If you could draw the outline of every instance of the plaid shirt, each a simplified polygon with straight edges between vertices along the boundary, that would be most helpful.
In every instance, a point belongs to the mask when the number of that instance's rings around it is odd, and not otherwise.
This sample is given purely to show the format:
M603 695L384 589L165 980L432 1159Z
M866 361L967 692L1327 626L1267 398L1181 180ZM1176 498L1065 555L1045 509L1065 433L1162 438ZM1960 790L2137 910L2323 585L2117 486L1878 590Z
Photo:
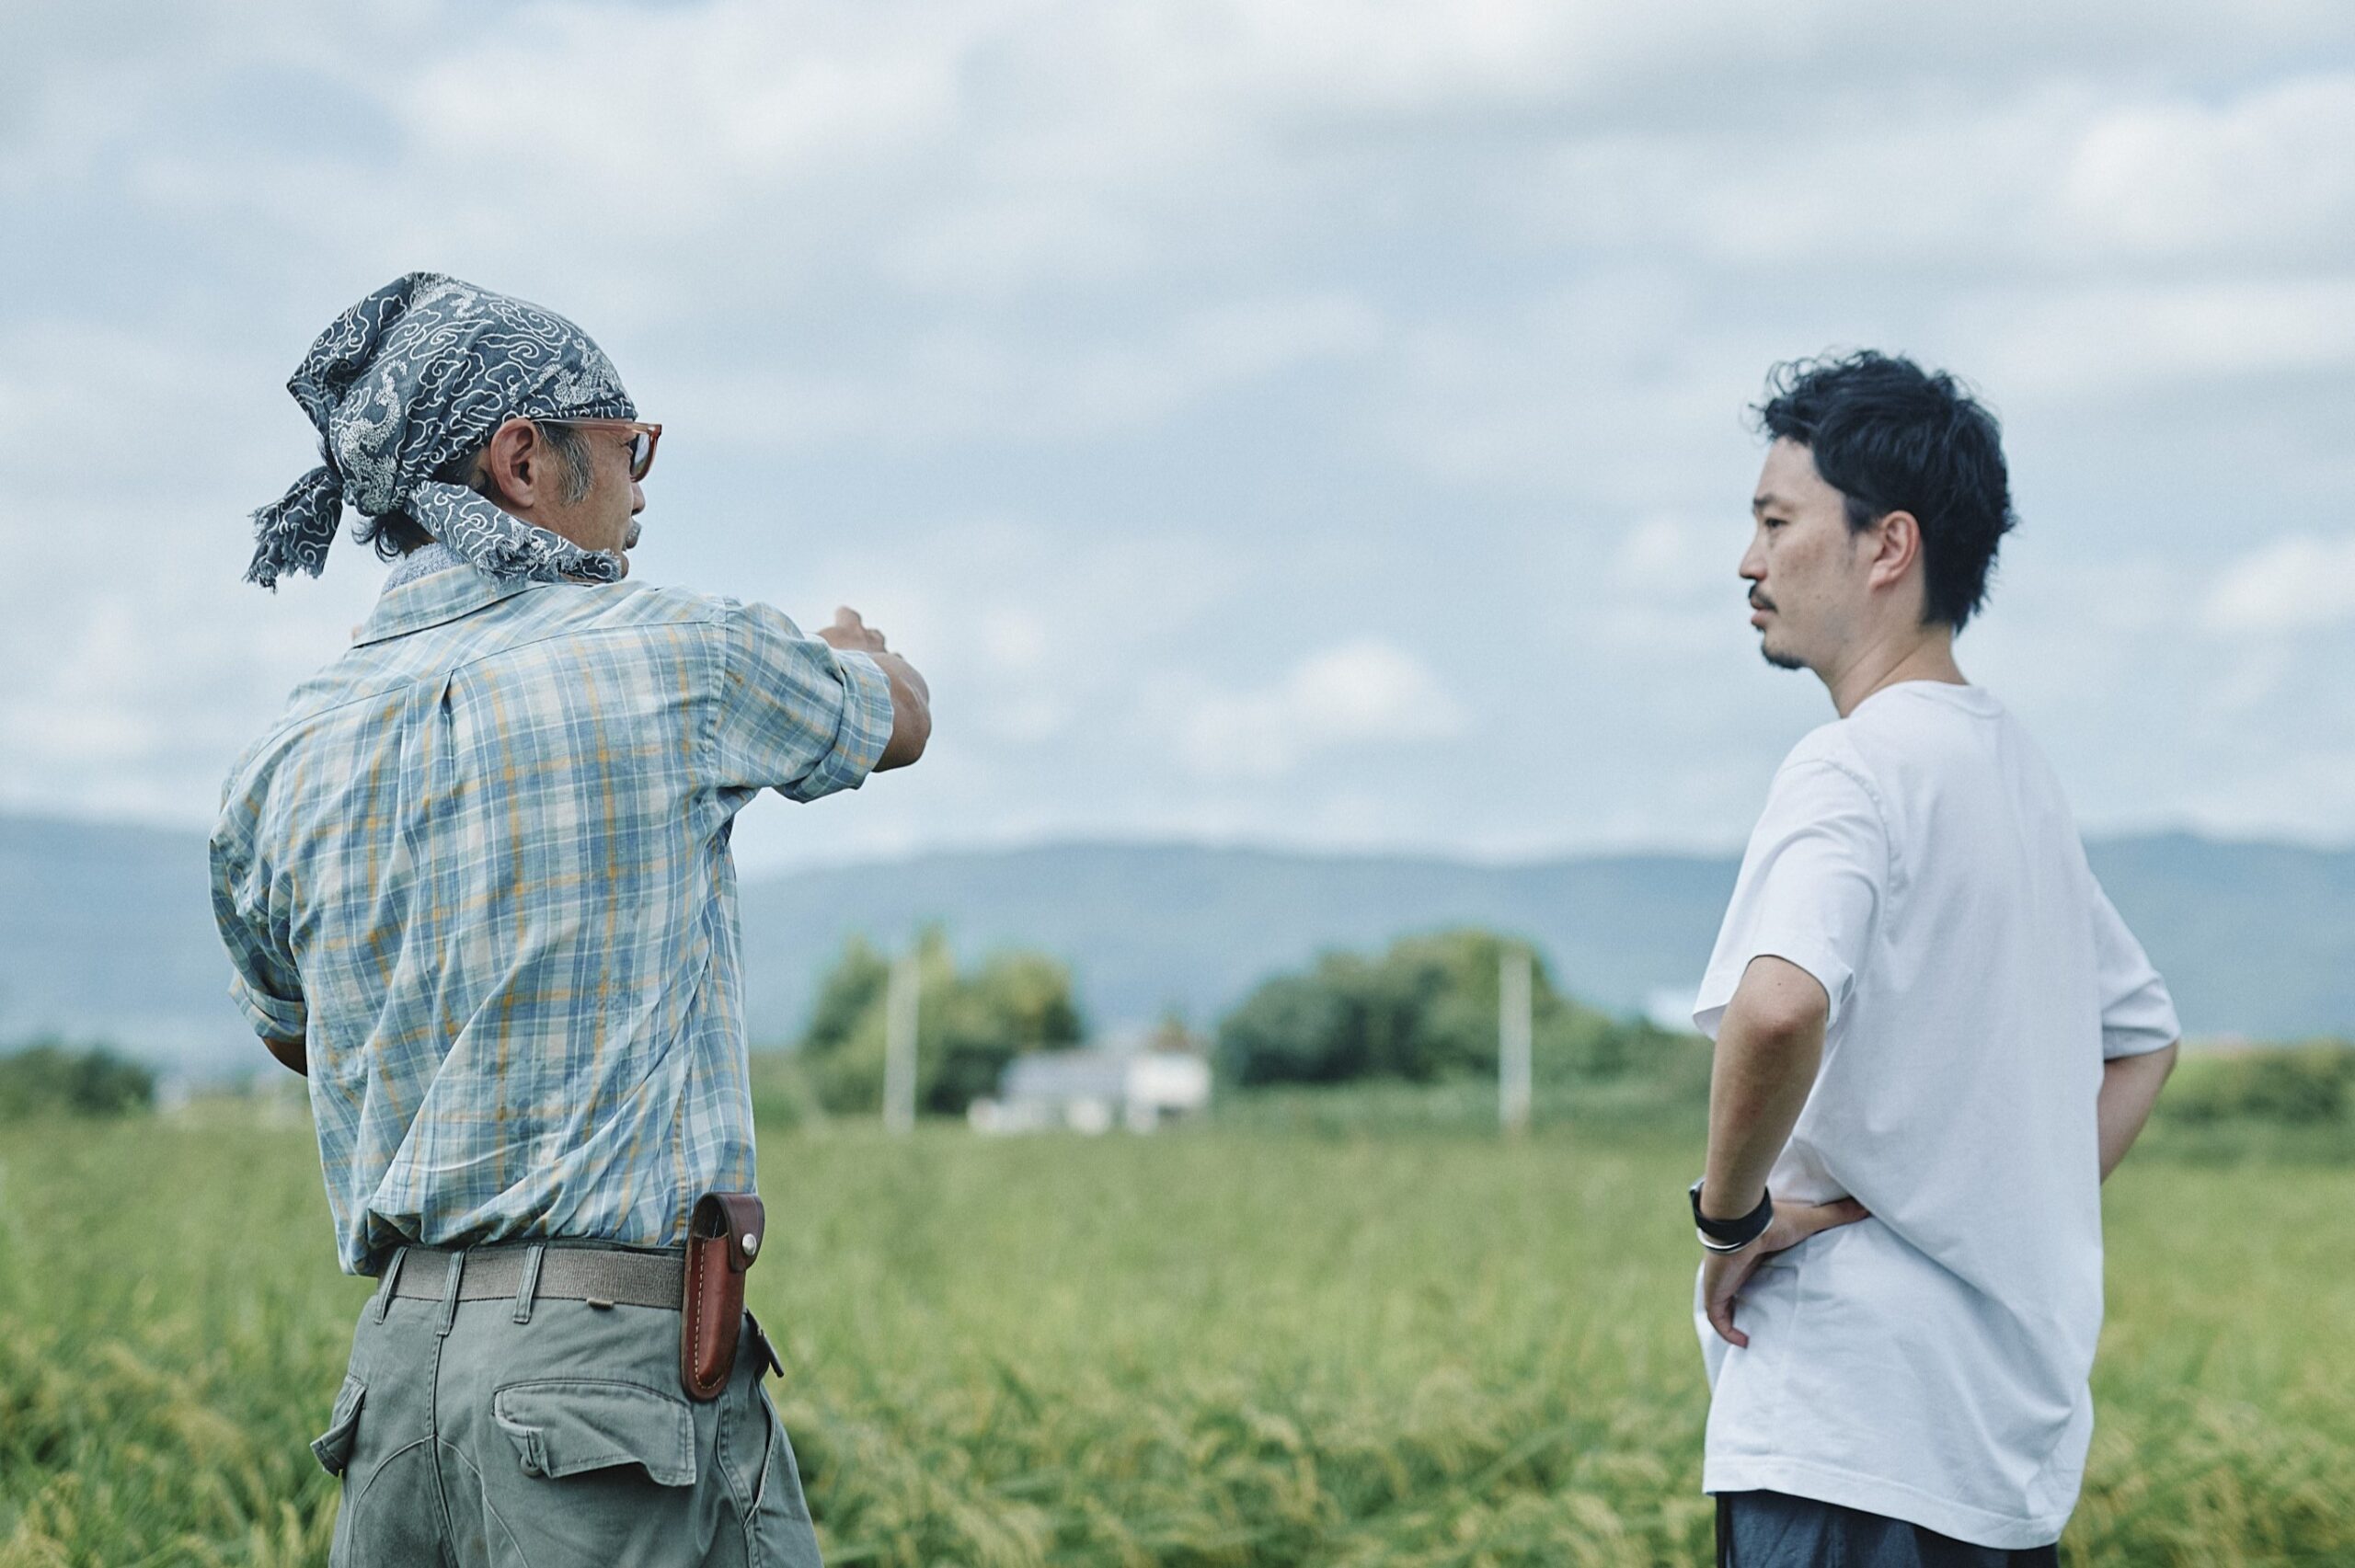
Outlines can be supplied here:
M461 565L390 583L350 651L295 691L284 716L233 766L211 847L214 911L236 969L231 991L263 1038L304 1040L324 1174L344 1269L373 1275L404 1242L452 1247L541 1235L602 1239L647 1247L678 1243L701 1192L753 1188L754 1150L742 1022L731 818L764 786L804 801L858 784L881 754L892 723L888 683L873 660L804 636L775 610L676 589L502 581Z

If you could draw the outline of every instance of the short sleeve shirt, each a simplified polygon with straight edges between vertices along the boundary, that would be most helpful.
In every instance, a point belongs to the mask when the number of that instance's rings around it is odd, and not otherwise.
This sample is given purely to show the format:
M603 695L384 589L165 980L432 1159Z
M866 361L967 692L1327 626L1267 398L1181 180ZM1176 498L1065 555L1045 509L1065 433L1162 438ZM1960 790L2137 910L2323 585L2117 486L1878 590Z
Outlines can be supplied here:
M454 1246L557 1235L663 1247L683 1240L688 1208L701 1192L755 1186L731 828L735 814L764 788L804 802L858 784L879 759L892 727L889 684L873 659L806 636L773 608L671 589L500 581L461 564L389 585L351 649L294 692L281 718L234 764L212 841L213 904L234 971L231 990L261 1036L305 1043L311 1099L339 1255L348 1271L374 1274L401 1243Z
M2103 1311L2097 1100L2105 1058L2164 1048L2179 1032L2166 988L2094 879L2059 784L2025 729L1982 688L1920 681L1890 686L1803 739L1779 770L1752 839L1696 1002L1695 1023L1713 1037L1749 963L1774 955L1813 975L1831 1001L1820 1075L1768 1181L1775 1196L1809 1203L1854 1196L1873 1216L1766 1258L1737 1302L1750 1347L1729 1347L1695 1314L1714 1390L1704 1478L1708 1491L1775 1490L1866 1509L1988 1546L2021 1549L2055 1540L2074 1505L2092 1426L2087 1380Z

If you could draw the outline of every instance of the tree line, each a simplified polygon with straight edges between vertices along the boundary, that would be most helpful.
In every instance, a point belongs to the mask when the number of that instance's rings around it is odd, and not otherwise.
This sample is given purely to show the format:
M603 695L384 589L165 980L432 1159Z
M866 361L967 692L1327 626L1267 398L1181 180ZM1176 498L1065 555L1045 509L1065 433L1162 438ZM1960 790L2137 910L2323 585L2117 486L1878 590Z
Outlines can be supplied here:
M1236 1089L1378 1082L1428 1083L1495 1072L1499 1045L1500 961L1513 939L1480 929L1463 929L1406 938L1375 955L1330 951L1304 970L1271 977L1256 989L1215 1027L1213 1055L1221 1083ZM935 928L919 940L918 1104L929 1114L959 1115L976 1098L994 1093L1005 1065L1023 1052L1074 1046L1087 1035L1067 967L1046 956L1028 952L995 953L960 970L943 933ZM880 1105L890 960L863 936L854 936L824 977L798 1047L809 1085L826 1110L845 1113L875 1112ZM1533 1044L1541 1079L1606 1080L1648 1070L1650 1055L1678 1037L1648 1023L1616 1018L1561 992L1541 959L1533 964Z
M109 1116L147 1110L154 1103L156 1076L151 1069L129 1059L106 1045L74 1046L53 1038L41 1037L0 1055L0 1123L59 1116Z

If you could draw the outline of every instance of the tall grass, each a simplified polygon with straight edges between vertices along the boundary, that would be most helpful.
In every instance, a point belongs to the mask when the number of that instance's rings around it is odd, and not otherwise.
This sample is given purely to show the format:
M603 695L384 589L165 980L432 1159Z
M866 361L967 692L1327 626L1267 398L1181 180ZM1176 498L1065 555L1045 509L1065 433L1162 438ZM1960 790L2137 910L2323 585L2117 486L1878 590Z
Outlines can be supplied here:
M1694 1137L1575 1125L1523 1141L1222 1128L1154 1139L983 1141L944 1128L897 1144L840 1122L763 1139L772 1242L752 1278L752 1306L778 1334L791 1375L771 1387L794 1434L823 1541L834 1563L1683 1563L1706 1561L1710 1511L1696 1489L1706 1393L1686 1309L1694 1259L1680 1189L1698 1148ZM367 1283L337 1275L306 1130L154 1122L0 1129L0 1564L323 1562L336 1494L304 1448L324 1421ZM2342 1257L2355 1172L2130 1162L2110 1190L2110 1315L2096 1386L2100 1419L2085 1495L2065 1545L2077 1564L2355 1562L2355 1276Z

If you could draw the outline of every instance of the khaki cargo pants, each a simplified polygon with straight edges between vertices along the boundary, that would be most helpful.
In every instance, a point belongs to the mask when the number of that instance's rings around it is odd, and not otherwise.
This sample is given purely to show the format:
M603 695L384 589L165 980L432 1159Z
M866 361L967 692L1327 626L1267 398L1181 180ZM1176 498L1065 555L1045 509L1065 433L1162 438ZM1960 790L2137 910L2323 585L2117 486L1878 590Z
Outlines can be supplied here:
M689 1402L679 1387L680 1321L676 1310L558 1299L454 1300L393 1298L381 1290L361 1311L350 1363L327 1430L312 1447L321 1464L343 1482L330 1560L335 1568L621 1568L625 1565L736 1564L819 1568L820 1555L787 1432L760 1383L766 1358L749 1317L730 1382L715 1402Z

